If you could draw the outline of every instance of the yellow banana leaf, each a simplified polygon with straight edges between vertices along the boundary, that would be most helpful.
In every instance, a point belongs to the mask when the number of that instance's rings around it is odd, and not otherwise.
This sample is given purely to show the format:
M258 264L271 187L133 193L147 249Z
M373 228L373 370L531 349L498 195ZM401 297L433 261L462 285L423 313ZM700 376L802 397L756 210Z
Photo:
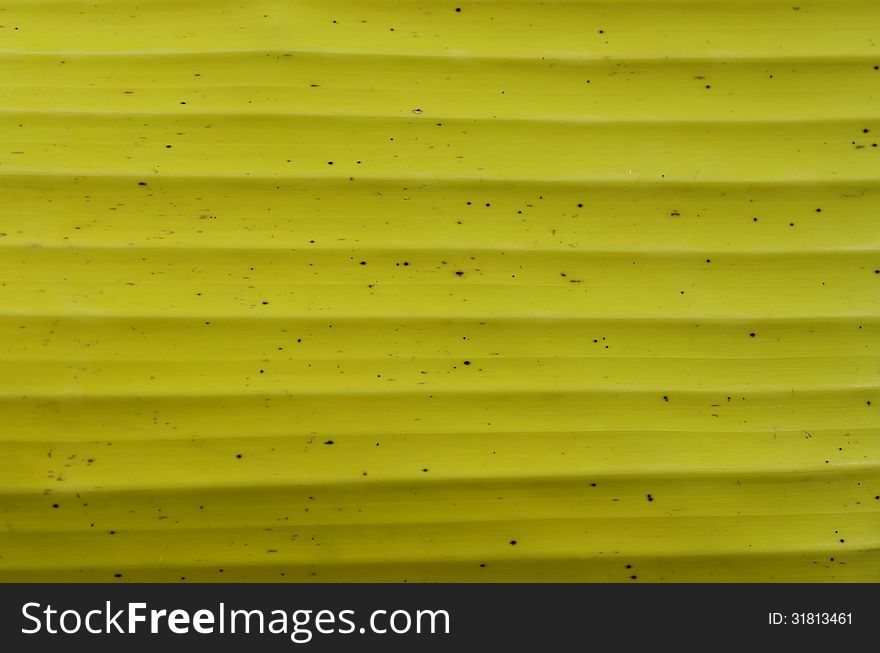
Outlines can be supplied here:
M874 0L287 0L2 0L0 21L0 581L879 581L880 564L880 5Z

